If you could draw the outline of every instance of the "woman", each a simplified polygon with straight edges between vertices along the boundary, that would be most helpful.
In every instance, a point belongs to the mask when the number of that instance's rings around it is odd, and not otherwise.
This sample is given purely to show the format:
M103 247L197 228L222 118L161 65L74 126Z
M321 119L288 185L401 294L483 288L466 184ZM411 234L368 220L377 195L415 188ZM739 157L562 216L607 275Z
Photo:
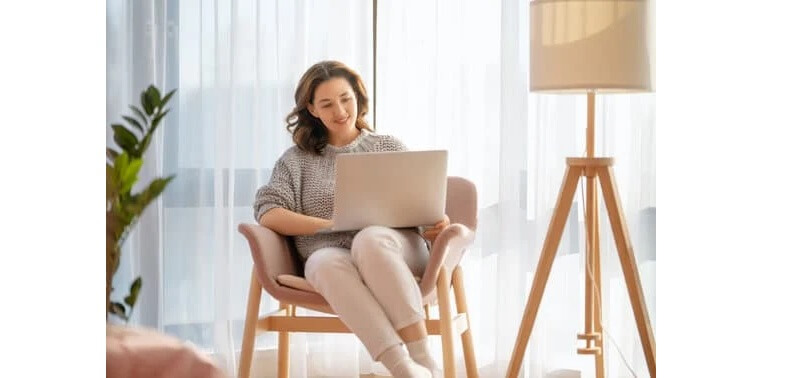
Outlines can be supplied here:
M406 146L397 138L373 133L364 118L368 110L368 100L364 86L358 74L340 62L324 61L311 66L300 80L295 93L295 108L287 117L287 128L292 134L295 145L284 152L276 163L270 182L258 190L254 204L255 218L262 225L284 235L292 236L298 251L305 263L305 278L327 301L340 318L360 339L375 361L379 361L396 377L439 377L441 373L429 350L421 295L414 276L421 276L427 263L428 249L425 240L432 242L450 222L446 218L420 235L416 229L396 229L374 226L355 232L316 234L318 230L332 226L335 155L342 153L406 150Z

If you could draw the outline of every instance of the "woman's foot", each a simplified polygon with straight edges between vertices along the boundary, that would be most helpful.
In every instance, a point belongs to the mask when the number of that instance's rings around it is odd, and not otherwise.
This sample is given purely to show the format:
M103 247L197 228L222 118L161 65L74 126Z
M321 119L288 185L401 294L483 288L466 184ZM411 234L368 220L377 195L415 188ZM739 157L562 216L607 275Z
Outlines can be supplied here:
M409 342L406 344L411 358L418 364L423 366L429 370L433 378L439 378L443 377L443 372L433 358L427 343L427 337L413 342Z
M433 378L431 371L426 367L419 364L412 359L401 343L391 347L380 355L378 359L389 371L393 377L404 378Z

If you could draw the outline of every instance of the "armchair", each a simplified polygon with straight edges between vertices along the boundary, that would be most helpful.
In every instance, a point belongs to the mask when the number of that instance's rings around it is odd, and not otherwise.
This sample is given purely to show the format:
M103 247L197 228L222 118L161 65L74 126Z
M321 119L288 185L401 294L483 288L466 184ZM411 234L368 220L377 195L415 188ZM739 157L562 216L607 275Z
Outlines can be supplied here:
M238 230L248 240L254 262L252 270L238 377L249 377L256 332L279 332L278 359L278 377L289 378L289 338L291 332L318 332L351 333L349 329L335 316L297 316L295 309L301 307L324 313L335 314L324 299L303 277L302 264L287 238L258 224L240 224ZM448 177L447 188L446 213L451 221L432 244L429 261L422 277L417 277L426 312L426 324L429 334L442 336L443 370L445 377L455 378L454 336L460 335L465 364L468 377L478 377L463 281L463 272L459 265L463 255L474 240L477 223L477 194L473 183L461 177ZM262 290L280 302L280 309L259 318L259 307ZM439 319L431 319L428 308L432 305L439 305ZM450 287L454 290L455 310L450 303Z

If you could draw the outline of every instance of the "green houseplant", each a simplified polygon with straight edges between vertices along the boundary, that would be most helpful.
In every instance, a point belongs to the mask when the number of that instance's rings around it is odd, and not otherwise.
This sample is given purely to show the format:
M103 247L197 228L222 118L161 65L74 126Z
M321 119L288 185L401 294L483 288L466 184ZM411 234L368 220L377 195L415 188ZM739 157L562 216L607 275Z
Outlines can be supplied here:
M140 96L141 107L130 106L134 116L122 116L127 124L112 124L115 146L107 146L106 184L106 263L107 267L106 286L106 317L109 313L120 317L127 322L132 313L142 284L141 277L136 277L122 303L111 301L112 281L120 263L122 245L147 206L159 196L174 177L156 178L137 193L132 193L133 187L138 182L138 174L143 162L143 157L160 123L170 110L165 107L176 90L171 91L162 97L160 91L151 84Z

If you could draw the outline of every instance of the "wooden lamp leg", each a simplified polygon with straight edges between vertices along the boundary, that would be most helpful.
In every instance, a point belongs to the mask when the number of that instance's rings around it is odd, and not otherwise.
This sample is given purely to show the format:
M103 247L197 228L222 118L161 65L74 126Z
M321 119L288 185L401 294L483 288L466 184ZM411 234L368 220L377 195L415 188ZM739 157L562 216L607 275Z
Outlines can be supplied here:
M591 183L591 190L587 190L588 196L587 202L590 202L589 213L593 222L587 224L591 231L589 234L592 259L587 271L592 273L592 277L586 277L592 282L588 282L593 305L592 312L585 314L590 317L593 324L592 330L596 335L594 347L600 352L595 354L595 369L597 378L605 378L605 369L604 365L605 353L603 339L602 314L601 269L601 258L599 238L599 224L597 182L596 176L593 173L588 182Z
M585 340L586 346L577 349L578 354L595 355L595 378L604 378L604 353L602 339L603 338L601 321L602 307L602 301L600 295L599 277L600 265L599 230L599 221L597 209L597 181L594 169L589 169L584 173L587 177L586 207L585 211L586 227L586 257L584 275L585 293L585 311L584 315L585 327L584 332L578 335L578 340Z
M517 337L506 377L517 377L519 372L524 355L548 278L572 203L579 179L582 173L580 167L570 166L565 173L565 175L556 205L555 211L552 217L534 277L532 286Z
M610 166L605 166L598 170L601 185L622 269L640 337L649 371L651 377L656 378L655 343L645 302L637 265L628 233L616 186Z
M510 378L518 376L527 344L531 334L544 291L576 189L579 177L585 174L594 182L596 176L599 180L606 205L627 288L648 367L651 377L656 377L655 352L655 343L647 312L637 266L611 169L613 158L568 158L569 167L565 176L536 270L533 283L524 312L506 376ZM600 294L601 278L596 184L592 184L589 195L590 206L587 212L587 227L590 227L589 236L591 247L587 249L587 262L591 271L591 278L587 270L587 291L593 295L597 289L597 295L586 298L587 307L586 334L578 337L587 340L587 348L579 349L579 353L595 354L596 377L604 377L604 361L602 327L602 298ZM595 340L595 346L590 348L589 340Z
M596 377L600 378L604 377L605 370L604 363L605 355L603 330L602 321L602 290L601 270L600 259L599 236L599 222L594 223L595 230L593 236L594 239L593 244L595 245L594 252L593 278L596 285L597 294L596 298L594 317L593 317L595 324L594 330L600 335L596 342L596 346L602 352L595 356L595 363ZM593 219L598 220L598 211L596 206L594 209L595 214Z

